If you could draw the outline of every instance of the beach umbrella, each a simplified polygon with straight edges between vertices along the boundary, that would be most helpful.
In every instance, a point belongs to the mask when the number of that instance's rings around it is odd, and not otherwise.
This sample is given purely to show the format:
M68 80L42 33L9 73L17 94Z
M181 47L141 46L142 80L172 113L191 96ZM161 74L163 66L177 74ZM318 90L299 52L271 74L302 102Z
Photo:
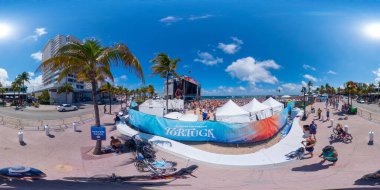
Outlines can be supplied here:
M46 177L46 174L39 170L34 168L22 166L14 166L12 167L8 167L0 169L0 177L6 178L9 179L18 179L22 180L26 179L30 180L31 179L38 179Z

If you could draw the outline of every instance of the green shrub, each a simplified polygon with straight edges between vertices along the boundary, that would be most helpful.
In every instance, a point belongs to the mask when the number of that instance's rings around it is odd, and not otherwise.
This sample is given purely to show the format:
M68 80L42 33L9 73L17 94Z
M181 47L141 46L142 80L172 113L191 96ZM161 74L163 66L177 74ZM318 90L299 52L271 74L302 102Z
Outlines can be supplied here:
M49 105L50 103L50 96L48 90L44 90L40 96L38 96L38 99L41 104L45 105Z

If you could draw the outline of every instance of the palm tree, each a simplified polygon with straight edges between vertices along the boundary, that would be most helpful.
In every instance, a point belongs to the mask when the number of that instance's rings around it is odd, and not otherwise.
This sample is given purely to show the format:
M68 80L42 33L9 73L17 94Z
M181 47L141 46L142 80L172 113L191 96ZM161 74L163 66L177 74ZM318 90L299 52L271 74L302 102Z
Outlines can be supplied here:
M155 89L153 85L148 85L148 87L147 91L150 96L150 98L153 98L154 92L155 94Z
M123 102L122 97L124 93L124 88L122 86L118 86L116 89L117 95L118 95L120 99L120 104L122 110L122 104Z
M355 83L353 81L348 81L345 85L345 89L347 94L348 92L348 103L350 106L350 97L352 92L357 91L357 87ZM351 106L352 104L352 96L351 98Z
M23 82L21 76L22 75L18 75L15 80L15 84L17 85L18 97L18 101L17 106L21 106L22 102L21 104L21 96L20 94L24 86L23 87Z
M31 79L30 76L31 75L27 72L22 72L18 77L20 78L18 79L22 81L22 88L23 88L25 89L25 93L26 91L25 82L26 84L26 82L29 83Z
M177 65L177 63L180 62L180 59L176 58L177 59L171 59L167 54L163 53L159 53L155 58L150 61L153 63L155 63L150 67L153 69L153 73L154 75L159 74L161 78L166 78L166 113L168 110L168 99L169 99L168 95L169 77L172 76L179 78L181 77L176 73Z
M320 94L324 94L325 93L325 89L324 85L321 85L320 88Z
M129 98L128 98L130 93L128 89L129 88L124 88L122 91L123 95L125 95L125 101L127 107L127 103Z
M4 102L4 93L6 92L5 88L0 87L0 92L2 96L2 104L5 105ZM0 84L1 84L1 83L0 82Z
M146 98L146 94L148 91L148 87L144 86L140 88L141 93L142 93L143 100L144 102Z
M339 86L337 89L337 93L340 94L342 90Z
M58 49L56 53L50 58L41 63L37 70L52 71L60 71L58 79L60 80L69 74L76 74L78 81L89 82L91 83L94 109L95 115L95 126L100 126L100 119L97 98L98 81L105 81L105 79L113 80L114 78L111 72L111 65L117 66L121 65L130 68L138 78L144 82L144 77L142 69L138 60L132 53L125 44L119 43L109 47L102 47L99 41L94 39L84 40L84 43L74 42L69 43ZM94 152L97 155L101 154L101 140L97 140Z
M307 85L308 87L308 93L312 92L311 91L311 89L313 85L312 81L309 80Z
M109 99L109 114L111 114L111 110L112 96L111 98L113 91L114 93L114 87L108 82L107 82L101 86L100 89L102 92L107 93L108 93Z
M14 93L13 100L13 104L17 105L16 106L17 108L18 104L16 102L16 92L17 90L18 94L20 93L21 83L21 82L17 77L14 82L12 82L11 86L12 90Z
M67 105L68 94L74 91L74 89L71 83L65 83L60 87L58 89L58 94L65 93L66 97L66 101L65 101Z

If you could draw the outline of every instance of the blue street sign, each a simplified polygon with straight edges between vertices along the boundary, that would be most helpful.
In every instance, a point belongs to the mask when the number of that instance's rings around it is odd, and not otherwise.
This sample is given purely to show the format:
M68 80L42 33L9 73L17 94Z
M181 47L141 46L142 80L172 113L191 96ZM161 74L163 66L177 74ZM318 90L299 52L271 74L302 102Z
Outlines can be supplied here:
M91 129L91 136L92 140L106 140L106 128L103 126L92 126Z

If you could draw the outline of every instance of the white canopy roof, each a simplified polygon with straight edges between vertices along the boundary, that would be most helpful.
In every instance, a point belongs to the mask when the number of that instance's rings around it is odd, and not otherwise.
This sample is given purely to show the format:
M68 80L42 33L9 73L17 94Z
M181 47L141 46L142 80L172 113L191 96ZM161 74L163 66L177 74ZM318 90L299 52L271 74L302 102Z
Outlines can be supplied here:
M181 121L191 121L193 122L198 121L198 116L193 114L185 114L180 118L178 119Z
M152 108L156 107L163 108L164 106L164 102L159 100L155 100L149 99L147 100L138 107L148 107Z
M249 112L240 107L230 99L229 101L222 106L216 110L216 116L227 116L244 115L249 115Z
M283 107L283 104L279 102L271 97L269 98L262 103L273 108L276 107Z
M176 112L172 112L167 114L163 117L165 118L177 120L181 118L183 115L182 113Z
M255 98L247 104L241 107L245 110L252 113L257 112L262 110L271 109L271 107L261 103L256 99Z
M282 98L290 98L292 96L287 95L283 95Z

